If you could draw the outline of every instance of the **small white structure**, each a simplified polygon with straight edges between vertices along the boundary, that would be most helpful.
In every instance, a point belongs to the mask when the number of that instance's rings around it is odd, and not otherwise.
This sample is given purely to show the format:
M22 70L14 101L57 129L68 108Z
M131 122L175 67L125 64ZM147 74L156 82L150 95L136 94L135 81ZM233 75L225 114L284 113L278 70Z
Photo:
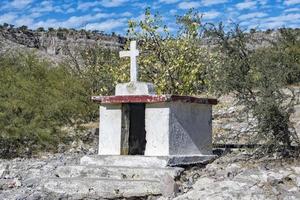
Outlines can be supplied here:
M150 83L137 82L137 74L136 56L140 55L136 47L136 41L130 43L130 51L120 52L120 56L130 56L131 60L131 82L116 85L116 96L93 96L92 100L100 104L99 155L137 155L167 157L169 158L169 165L191 164L192 163L202 162L213 157L212 152L212 105L217 104L217 99L200 98L188 96L168 95L155 95L154 85Z

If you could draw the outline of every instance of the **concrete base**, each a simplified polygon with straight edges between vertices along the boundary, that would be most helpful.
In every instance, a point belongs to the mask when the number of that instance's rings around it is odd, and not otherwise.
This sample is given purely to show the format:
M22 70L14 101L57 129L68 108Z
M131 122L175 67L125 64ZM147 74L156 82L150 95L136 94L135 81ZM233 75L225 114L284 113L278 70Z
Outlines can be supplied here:
M191 156L193 155L189 155L187 156L169 156L168 160L168 164L167 165L171 167L178 166L190 165L197 164L206 164L211 161L217 158L217 156L213 155L203 155L197 156L199 155Z
M153 84L144 82L128 82L130 83L125 83L117 84L116 87L115 94L116 96L123 95L155 95L155 88Z

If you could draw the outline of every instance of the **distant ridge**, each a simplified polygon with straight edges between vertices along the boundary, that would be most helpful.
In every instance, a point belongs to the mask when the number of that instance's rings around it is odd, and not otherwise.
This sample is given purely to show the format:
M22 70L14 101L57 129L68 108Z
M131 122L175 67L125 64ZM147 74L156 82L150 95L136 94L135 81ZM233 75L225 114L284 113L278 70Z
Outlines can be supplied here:
M126 41L126 38L115 34L105 34L104 32L96 31L91 31L71 29L61 28L56 29L52 28L48 28L48 31L41 27L35 30L28 29L26 26L23 26L15 28L14 25L4 24L0 26L0 54L7 51L24 50L29 49L36 50L40 53L45 55L59 59L71 53L78 52L78 49L88 47L101 46L113 49L122 49Z

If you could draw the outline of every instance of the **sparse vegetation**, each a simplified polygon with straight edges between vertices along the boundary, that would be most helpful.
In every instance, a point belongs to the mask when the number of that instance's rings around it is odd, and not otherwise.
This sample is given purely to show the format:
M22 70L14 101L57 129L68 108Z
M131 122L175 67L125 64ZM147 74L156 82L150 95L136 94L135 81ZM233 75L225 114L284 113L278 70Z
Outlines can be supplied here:
M0 143L1 149L0 154L5 157L30 154L40 150L46 151L55 149L59 142L63 142L66 136L61 128L65 126L76 126L83 122L91 120L91 113L89 107L94 106L89 103L88 91L82 83L81 80L74 76L62 66L54 67L50 67L49 63L38 60L37 57L31 54L26 54L12 57L6 55L0 57L0 128Z
M229 31L225 31L225 27L221 24L218 26L212 26L209 30L210 35L217 43L215 50L223 52L220 54L221 65L214 65L210 72L209 85L213 91L219 94L223 94L234 93L238 103L245 106L245 113L254 118L257 123L255 127L256 134L254 134L249 143L260 143L268 145L266 150L272 152L276 151L285 152L292 150L292 144L298 146L299 144L299 139L289 120L296 98L295 90L288 84L300 82L299 37L292 30L284 29L280 30L279 40L275 42L270 42L265 46L257 48L253 48L248 45L257 43L256 38L251 34L245 32L237 25L233 25Z

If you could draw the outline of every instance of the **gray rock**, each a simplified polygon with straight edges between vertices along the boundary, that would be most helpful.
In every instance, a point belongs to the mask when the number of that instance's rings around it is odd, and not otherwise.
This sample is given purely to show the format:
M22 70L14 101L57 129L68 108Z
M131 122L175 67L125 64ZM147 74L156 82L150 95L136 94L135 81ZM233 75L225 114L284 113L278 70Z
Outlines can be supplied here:
M161 193L160 183L156 181L145 180L141 181L126 180L106 179L96 179L68 178L62 179L49 179L44 186L45 192L49 194L56 196L66 196L72 199L97 198L109 198L132 197L154 195L162 194Z
M168 174L165 174L162 179L161 184L161 192L164 197L174 198L178 192L179 190L177 183L174 181L174 177L172 177Z
M4 177L5 176L9 173L9 164L5 163L0 163L0 178Z
M118 179L143 180L143 179L160 181L166 174L173 179L178 176L184 170L181 168L172 168L168 167L164 168L156 168L134 167L112 166L91 166L75 165L70 166L59 166L55 171L55 176L62 178L73 178L77 177L86 178L111 178Z

